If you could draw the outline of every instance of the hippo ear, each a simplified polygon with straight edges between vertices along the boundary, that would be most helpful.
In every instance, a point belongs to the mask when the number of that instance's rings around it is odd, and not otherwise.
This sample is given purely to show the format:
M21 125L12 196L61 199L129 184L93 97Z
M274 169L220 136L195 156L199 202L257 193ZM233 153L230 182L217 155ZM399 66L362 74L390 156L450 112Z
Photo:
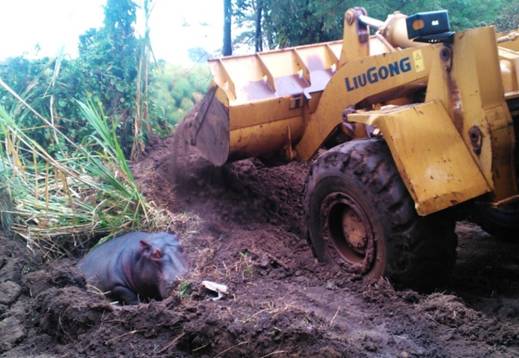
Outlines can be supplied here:
M150 250L151 246L148 242L144 240L140 240L140 247L142 251Z

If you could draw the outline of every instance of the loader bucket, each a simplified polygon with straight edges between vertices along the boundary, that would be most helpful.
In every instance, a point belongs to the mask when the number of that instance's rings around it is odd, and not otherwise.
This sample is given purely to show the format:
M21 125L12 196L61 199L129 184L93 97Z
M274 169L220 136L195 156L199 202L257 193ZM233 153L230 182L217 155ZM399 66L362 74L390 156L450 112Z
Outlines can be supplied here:
M213 77L213 84L204 98L196 115L189 124L191 136L190 141L207 160L218 166L228 161L250 156L268 155L289 150L294 142L301 138L304 127L303 101L310 101L313 94L321 92L336 70L342 45L341 41L332 42L241 56L233 56L209 61Z
M215 165L220 166L226 162L229 155L229 121L228 112L224 105L215 98L216 87L212 86L203 99L196 115L193 120L189 125L191 128L191 135L190 144L196 147L205 158Z
M209 63L213 77L213 83L192 123L191 142L201 153L207 159L215 165L223 165L225 162L246 157L280 156L291 160L296 154L293 147L301 139L310 115L316 110L323 90L338 69L343 45L343 41L339 40L247 55L233 56L210 60ZM378 54L390 51L389 45L378 37L372 36L369 42L369 50L371 54Z

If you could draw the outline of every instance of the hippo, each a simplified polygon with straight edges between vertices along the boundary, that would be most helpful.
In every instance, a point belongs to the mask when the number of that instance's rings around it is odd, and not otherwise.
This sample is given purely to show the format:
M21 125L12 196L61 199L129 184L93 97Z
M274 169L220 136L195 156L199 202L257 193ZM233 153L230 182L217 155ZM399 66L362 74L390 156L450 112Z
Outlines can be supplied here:
M78 268L83 274L88 282L107 294L112 298L128 304L137 304L142 299L155 299L159 300L169 296L174 285L179 278L188 271L183 252L176 235L163 232L154 233L134 232L117 237L94 248L83 258L78 262Z

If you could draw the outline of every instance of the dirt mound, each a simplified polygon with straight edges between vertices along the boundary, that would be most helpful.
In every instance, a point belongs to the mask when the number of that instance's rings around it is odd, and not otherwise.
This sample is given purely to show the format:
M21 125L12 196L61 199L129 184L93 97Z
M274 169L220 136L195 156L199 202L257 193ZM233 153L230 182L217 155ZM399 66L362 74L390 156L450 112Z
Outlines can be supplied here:
M316 262L305 240L302 203L302 189L308 166L297 162L271 167L258 160L244 160L216 169L196 157L196 170L183 174L187 180L172 181L179 164L172 157L178 150L173 137L156 144L146 158L133 165L134 174L146 196L171 212L173 229L179 232L191 269L190 274L166 300L131 306L115 306L87 284L74 268L75 260L60 260L47 264L32 260L25 247L16 241L0 237L0 338L0 352L9 357L48 354L67 356L213 356L224 357L247 356L351 356L357 357L462 356L519 356L519 286L519 261L516 245L498 243L472 224L460 223L457 230L460 238L459 260L449 292L424 295L411 291L396 291L384 279L369 287L363 287L356 277L349 277L332 264L326 265ZM201 280L212 280L229 286L229 295L215 302L201 284Z
M27 273L20 282L24 292L9 311L10 315L0 323L4 340L1 349L11 356L48 353L55 354L77 355L82 354L138 356L183 355L226 355L231 356L253 352L264 354L280 353L319 354L326 346L326 352L344 352L344 347L338 347L334 341L327 342L319 328L324 323L316 315L288 306L275 312L258 312L254 315L249 315L249 309L234 308L233 300L214 302L208 300L208 296L194 290L182 300L173 296L161 302L122 307L110 304L100 293L91 291L75 269L72 261L57 261L44 269ZM346 350L354 353L354 348Z

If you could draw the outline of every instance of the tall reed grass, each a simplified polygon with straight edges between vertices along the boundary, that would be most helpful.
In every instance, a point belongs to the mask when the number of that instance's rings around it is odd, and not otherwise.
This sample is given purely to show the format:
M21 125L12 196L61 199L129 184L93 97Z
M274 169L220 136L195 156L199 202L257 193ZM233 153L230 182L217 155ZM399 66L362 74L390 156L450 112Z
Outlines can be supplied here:
M141 195L116 135L115 126L110 124L101 107L94 102L78 102L83 117L94 130L94 135L82 144L73 143L52 121L36 111L6 84L0 78L0 86L18 100L24 111L17 110L17 115L23 115L23 111L31 112L41 122L36 125L45 127L60 145L59 150L52 155L32 137L30 129L21 127L13 115L0 105L0 218L5 229L25 239L29 248L38 248L47 258L70 255L79 247L91 244L91 240L105 240L123 232L141 229L154 230L162 228L167 225L170 218Z

